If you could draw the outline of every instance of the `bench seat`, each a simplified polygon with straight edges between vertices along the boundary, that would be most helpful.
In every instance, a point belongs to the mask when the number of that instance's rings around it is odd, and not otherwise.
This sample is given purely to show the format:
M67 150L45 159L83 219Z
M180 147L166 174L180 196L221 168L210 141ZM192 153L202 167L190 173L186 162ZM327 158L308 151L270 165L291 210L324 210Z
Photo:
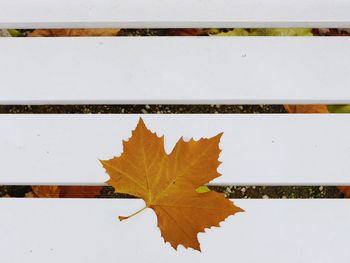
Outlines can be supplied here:
M310 103L341 104L350 103L350 37L149 37L73 38L0 38L0 104L148 104L152 103L193 104L305 104ZM350 115L222 114L216 115L69 115L1 114L0 119L0 185L103 185L108 177L97 159L108 159L122 152L122 140L128 139L140 116L151 130L165 136L168 153L179 138L208 137L224 132L220 146L223 151L219 159L223 162L218 171L224 175L211 183L223 185L350 185ZM203 253L181 248L176 252L161 239L154 212L147 210L128 220L119 223L117 216L128 215L145 206L140 199L27 199L2 198L0 202L1 248L0 260L6 263L68 262L85 263L108 262L194 262L198 263L225 262L317 263L346 262L348 258L348 234L350 230L350 201L342 199L290 200L232 200L246 211L226 220L221 227L199 236ZM277 27L337 27L350 28L350 0L66 0L0 0L0 28L91 28L114 27L120 28Z
M185 37L161 37L73 38L0 38L0 52L1 84L0 104L145 104L149 103L196 104L277 104L297 103L301 104L314 103L343 104L350 103L350 79L347 75L350 71L350 37Z
M87 263L105 262L113 260L117 262L125 261L132 262L160 263L167 262L171 263L184 262L203 263L232 261L250 263L262 262L285 263L308 263L313 262L328 263L347 258L348 252L348 239L347 235L350 231L350 204L347 200L232 200L247 211L229 218L218 228L208 229L206 234L199 234L202 252L179 248L177 253L169 244L165 245L156 226L156 218L152 210L147 210L133 218L122 222L117 221L117 216L129 214L143 207L143 200L114 200L98 199L92 200L70 199L0 199L0 211L7 211L0 216L2 228L0 241L2 250L1 256L4 262L26 262L30 263L43 262L61 263L65 261Z
M259 185L350 185L350 135L350 115L324 115L250 114L188 115L184 114L168 115L120 115L116 114L104 115L53 115L27 115L0 115L0 124L2 128L0 140L0 184L25 184L102 185L108 178L98 159L111 159L122 152L122 139L127 141L141 116L149 128L160 136L165 135L166 149L169 154L178 139L183 135L185 139L215 136L224 131L220 146L222 150L220 159L223 163L218 169L223 175L215 180L215 184Z

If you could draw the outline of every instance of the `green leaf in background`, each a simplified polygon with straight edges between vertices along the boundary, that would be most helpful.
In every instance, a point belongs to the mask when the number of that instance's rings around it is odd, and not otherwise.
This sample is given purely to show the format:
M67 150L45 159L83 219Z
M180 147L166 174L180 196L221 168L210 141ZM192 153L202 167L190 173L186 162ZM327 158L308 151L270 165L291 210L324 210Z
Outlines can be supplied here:
M350 113L350 105L328 105L328 109L330 113Z
M200 193L204 193L212 191L206 186L200 186L200 187L196 189L196 192Z
M230 31L216 34L212 34L212 35L217 36L313 36L312 29L300 28L282 28L260 29L250 29L252 30L240 29L237 28Z
M12 37L17 37L21 36L21 32L15 29L8 29L8 31Z
M258 29L260 33L265 33L266 36L313 36L312 29L296 28L288 28L286 29L277 28L273 29Z

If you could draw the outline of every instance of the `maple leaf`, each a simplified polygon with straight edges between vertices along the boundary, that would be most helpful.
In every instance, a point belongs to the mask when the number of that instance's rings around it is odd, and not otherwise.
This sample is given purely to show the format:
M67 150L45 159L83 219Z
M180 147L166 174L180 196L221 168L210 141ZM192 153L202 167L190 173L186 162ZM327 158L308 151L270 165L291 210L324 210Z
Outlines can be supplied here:
M210 139L191 140L187 142L180 138L170 155L166 154L164 147L164 136L160 137L148 130L141 117L137 126L132 133L132 137L127 141L123 141L123 153L118 157L101 162L106 171L110 175L110 179L107 183L115 188L117 192L129 194L142 198L146 202L146 207L128 217L119 216L121 221L137 214L147 208L151 208L155 211L162 237L175 249L181 244L186 248L190 247L200 251L200 245L196 235L213 226L219 227L219 223L237 212L244 212L241 208L237 207L222 194L211 191L195 191L200 187L219 176L217 169L220 164L218 158L221 151L218 146L222 133Z

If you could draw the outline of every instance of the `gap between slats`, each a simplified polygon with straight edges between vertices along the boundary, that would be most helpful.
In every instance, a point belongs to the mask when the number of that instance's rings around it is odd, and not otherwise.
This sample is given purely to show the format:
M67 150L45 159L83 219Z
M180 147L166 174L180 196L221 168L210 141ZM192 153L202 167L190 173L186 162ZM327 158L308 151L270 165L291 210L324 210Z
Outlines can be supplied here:
M126 28L183 27L240 27L244 28L255 27L350 27L350 18L349 13L350 7L349 0L266 0L262 2L254 0L208 0L204 1L198 0L181 1L177 0L151 0L147 1L141 0L92 0L88 1L80 0L71 1L67 0L54 1L36 0L13 0L0 2L0 28L18 28L49 27L53 28L72 27L122 27Z

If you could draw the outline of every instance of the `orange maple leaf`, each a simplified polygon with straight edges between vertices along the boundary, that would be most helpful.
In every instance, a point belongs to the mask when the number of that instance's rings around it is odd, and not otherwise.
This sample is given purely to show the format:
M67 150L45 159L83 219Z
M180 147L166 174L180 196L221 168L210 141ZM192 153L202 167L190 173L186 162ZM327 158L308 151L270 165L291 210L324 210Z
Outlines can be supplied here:
M129 194L142 198L146 202L146 207L128 217L118 217L121 221L137 214L147 208L153 209L156 213L162 237L175 249L181 244L186 248L190 247L200 251L200 245L196 235L213 226L219 227L219 223L237 212L244 212L241 208L237 207L222 194L211 191L204 193L198 193L196 189L219 176L217 169L220 164L218 158L221 151L218 146L222 133L210 139L191 140L187 142L180 138L170 155L166 154L164 147L164 136L160 137L148 130L141 117L137 126L132 133L132 137L127 141L123 141L124 150L120 157L116 157L110 160L100 161L110 176L108 184L114 187L117 192Z

